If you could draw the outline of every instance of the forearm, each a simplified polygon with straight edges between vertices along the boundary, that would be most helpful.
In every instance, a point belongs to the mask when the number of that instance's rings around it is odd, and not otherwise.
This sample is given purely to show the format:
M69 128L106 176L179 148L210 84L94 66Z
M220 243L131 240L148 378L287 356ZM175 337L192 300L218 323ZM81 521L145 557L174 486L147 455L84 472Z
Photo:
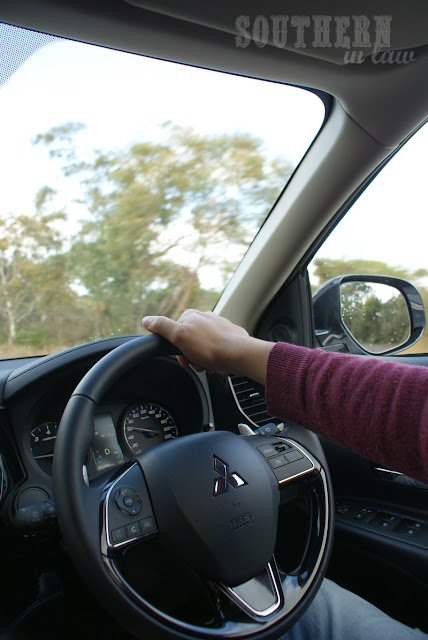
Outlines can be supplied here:
M257 339L250 337L244 337L228 361L223 368L229 373L250 378L263 385L266 385L266 376L267 364L270 352L275 343Z
M428 482L428 368L405 365L372 358L364 358L335 353L331 353L280 343L271 351L267 368L266 395L269 413L302 425L377 462L390 466L422 481Z

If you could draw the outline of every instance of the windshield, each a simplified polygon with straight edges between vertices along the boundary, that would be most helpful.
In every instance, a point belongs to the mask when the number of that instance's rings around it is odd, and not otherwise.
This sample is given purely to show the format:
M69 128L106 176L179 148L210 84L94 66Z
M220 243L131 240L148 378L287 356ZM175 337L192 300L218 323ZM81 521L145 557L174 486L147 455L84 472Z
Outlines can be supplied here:
M141 318L148 314L166 314L176 319L186 307L212 309L231 275L322 124L325 107L318 97L301 89L198 69L56 38L0 24L2 118L0 123L2 192L0 208L0 358L47 353L106 336L142 333Z

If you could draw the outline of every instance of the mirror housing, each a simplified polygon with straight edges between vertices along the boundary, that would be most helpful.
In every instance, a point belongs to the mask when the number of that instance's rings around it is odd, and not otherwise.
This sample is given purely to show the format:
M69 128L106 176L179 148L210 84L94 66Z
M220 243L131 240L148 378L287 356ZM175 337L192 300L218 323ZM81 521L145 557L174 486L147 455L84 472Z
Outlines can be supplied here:
M315 336L315 346L325 348L330 350L347 352L357 354L391 354L406 349L417 341L422 334L425 327L426 320L423 302L418 290L411 284L405 280L391 276L355 274L336 277L326 282L318 288L312 299L313 305ZM343 318L341 288L346 283L358 283L362 285L379 284L394 288L401 294L407 307L409 319L409 328L407 338L398 344L388 348L387 344L384 349L370 350L365 343L364 347L357 339L346 324Z

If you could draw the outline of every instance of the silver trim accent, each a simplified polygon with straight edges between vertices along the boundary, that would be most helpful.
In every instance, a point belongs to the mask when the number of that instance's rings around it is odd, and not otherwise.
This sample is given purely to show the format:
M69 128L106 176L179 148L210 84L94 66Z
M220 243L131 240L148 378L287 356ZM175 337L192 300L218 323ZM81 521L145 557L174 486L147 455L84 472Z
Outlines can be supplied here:
M130 544L138 540L141 540L157 533L157 531L151 531L146 534L142 533L126 540L113 544L110 538L109 533L108 510L108 506L111 494L118 482L122 480L125 475L135 467L139 465L135 462L115 480L109 488L105 497L103 507L103 528L101 536L101 552L103 556L107 556L108 549L113 549L115 550Z
M327 481L326 475L324 469L321 467L320 475L322 480L322 485L324 493L325 503L325 524L323 537L319 553L314 568L312 572L312 578L309 582L308 587L312 584L313 578L316 574L318 570L321 560L324 556L324 552L327 540L327 537L329 529L329 513L330 513L328 496Z
M300 472L283 480L277 482L282 485L294 479L299 477L311 473L315 469L315 465L314 460L310 454L300 445L295 442L295 441L280 435L275 434L273 437L281 440L289 444L298 450L312 465L310 469ZM268 462L268 459L265 460Z
M247 484L247 483L236 471L229 473L229 465L215 455L214 456L214 470L220 477L214 479L214 486L213 495L218 496L227 492L229 484L236 489Z
M279 609L281 602L282 585L278 585L272 565L276 561L272 560L272 563L268 563L266 567L266 571L275 601L271 606L263 610L257 610L235 591L236 588L226 586L220 583L219 587L237 606L253 619L259 622L264 622L266 618L273 614ZM258 575L248 582L251 582L258 579Z
M257 434L247 425L239 422L238 426L238 430L240 435L245 436L253 436Z
M6 470L3 462L3 458L1 454L0 455L0 502L2 501L3 495L7 490L8 484L8 480Z
M423 483L404 473L396 471L392 469L385 468L378 466L374 466L373 470L376 476L381 480L385 482L389 482L398 484L404 487L415 487L423 490L428 492L428 483Z
M322 484L322 488L324 495L324 501L325 507L324 511L325 517L325 525L323 530L323 534L317 558L313 568L303 587L301 596L298 602L301 601L304 594L308 591L314 580L318 572L319 567L324 556L325 549L330 528L329 524L330 506L329 508L327 481L326 475L324 470L321 466L320 474L319 478ZM281 612L281 615L285 616L289 614L296 605L297 602L290 602L287 608L287 604L285 601L284 606L284 611ZM285 593L284 598L287 599L287 589L285 584ZM292 578L292 576L288 576L288 578ZM282 584L284 585L287 579Z
M144 609L151 615L159 619L164 623L170 624L175 629L183 630L186 632L202 632L208 635L216 636L205 627L200 627L179 620L161 611L152 605L133 589L121 574L116 564L112 558L103 555L102 559L107 572L122 591L136 604ZM316 562L303 588L302 594L298 601L287 602L284 592L283 584L293 577L288 575L284 580L279 576L281 582L280 586L283 597L281 611L276 610L282 617L288 615L308 590L312 584L324 555L329 529L329 516L330 510L328 502L328 495L326 475L321 467L320 478L324 495L325 509L325 526L323 532L323 536ZM268 615L257 621L262 623L268 621Z
M229 483L234 487L237 488L245 485L246 484L244 480L236 473L231 473L233 474L229 474L228 479Z
M402 476L406 474L404 474L400 472L392 470L393 469L388 469L380 467L374 467L374 471L379 472L386 474L390 474L396 476Z
M254 427L259 428L260 426L249 417L244 411L241 407L236 395L232 381L231 376L228 376L228 380L230 388L231 388L232 394L238 409L240 412ZM267 403L264 400L265 404Z

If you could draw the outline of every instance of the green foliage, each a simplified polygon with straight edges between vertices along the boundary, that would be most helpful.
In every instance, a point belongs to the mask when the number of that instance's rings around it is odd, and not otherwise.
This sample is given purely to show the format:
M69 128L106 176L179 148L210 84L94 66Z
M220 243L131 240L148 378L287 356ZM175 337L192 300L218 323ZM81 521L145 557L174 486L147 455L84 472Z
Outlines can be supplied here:
M54 127L47 132L36 135L33 141L33 145L42 144L50 146L49 154L51 158L60 158L69 161L75 158L74 139L77 133L81 132L86 130L86 125L82 123L69 122L58 126Z
M409 335L410 322L407 307L404 299L400 294L392 295L395 290L386 286L382 286L384 297L387 290L391 289L391 297L383 300L376 289L368 284L352 283L347 283L341 287L342 317L349 330L358 342L370 351L375 352L381 352L398 346L406 341Z
M405 279L409 279L410 275L409 271L401 267L392 266L380 261L366 260L359 259L353 260L346 260L323 258L321 257L314 260L315 269L314 274L318 280L319 285L335 277L348 274L361 274L384 275L389 275Z
M45 213L44 208L47 192L42 197L36 196L37 207L35 216L21 215L0 218L0 296L0 313L4 321L8 344L17 341L17 332L19 325L31 315L41 303L57 289L66 286L58 270L49 269L53 256L61 251L62 241L57 226L64 218L63 212Z
M74 172L81 175L89 218L76 238L70 253L70 267L77 281L102 308L102 333L119 330L120 326L128 326L134 331L139 331L141 314L149 309L176 317L193 301L199 303L197 291L206 299L199 282L200 269L217 263L219 252L232 242L238 245L247 243L260 218L268 213L268 197L273 202L288 168L277 163L277 173L272 172L272 164L262 154L260 141L245 135L201 136L188 129L164 125L164 141L139 143L123 151L98 154L91 163L74 167ZM174 252L178 247L193 256L193 266L185 267L176 262Z
M93 151L92 156L80 153L76 138L84 133L84 124L68 122L36 136L32 143L45 146L50 156L59 162L64 176L79 180L81 187L79 201L84 218L74 239L66 239L67 216L65 212L56 210L57 193L48 185L41 188L35 198L35 210L30 215L11 217L1 221L0 261L8 277L0 283L0 311L9 343L25 340L37 347L75 343L94 338L141 331L141 317L148 313L163 313L176 318L186 307L212 308L220 292L201 287L201 270L214 266L225 275L235 267L221 257L231 246L238 257L268 212L291 172L291 167L279 159L269 159L264 152L261 141L247 134L200 135L191 130L164 124L157 141L141 141L125 149Z
M18 331L16 338L16 344L25 346L30 345L34 348L42 348L45 342L45 333L42 326L36 322L34 326L29 326L25 328Z
M141 316L148 314L164 314L176 319L186 307L211 309L244 250L282 190L293 169L281 159L267 156L259 139L241 133L206 136L166 123L156 141L142 140L125 149L93 151L93 156L80 152L78 140L85 132L84 124L69 122L35 136L34 144L43 145L61 169L65 178L82 185L78 199L83 219L75 237L67 237L68 217L66 208L57 205L58 195L49 185L41 187L34 198L34 210L0 218L0 343L19 344L44 352L106 336L141 332ZM380 300L369 286L344 291L343 304L346 323L362 343L390 344L403 339L406 324L405 311L397 302ZM349 273L389 274L414 281L427 277L427 270L420 269L412 275L402 268L375 261L319 259L315 259L315 274L320 284L338 275ZM204 288L200 282L203 271L215 268L218 275L218 288ZM420 287L424 302L428 305L428 290Z
M381 352L404 343L408 337L410 324L406 304L401 296L392 297L386 300L381 299L370 284L356 283L348 283L341 287L341 298L343 319L350 331L360 344L373 352ZM428 273L426 269L421 268L413 272L398 266L389 265L381 261L332 259L319 257L314 260L314 275L320 285L335 277L348 274L356 274L389 275L407 280L415 285L420 293L426 310L428 308L428 291L424 285L424 280ZM421 341L411 352L426 352L426 347L423 337ZM312 286L313 292L319 287Z

